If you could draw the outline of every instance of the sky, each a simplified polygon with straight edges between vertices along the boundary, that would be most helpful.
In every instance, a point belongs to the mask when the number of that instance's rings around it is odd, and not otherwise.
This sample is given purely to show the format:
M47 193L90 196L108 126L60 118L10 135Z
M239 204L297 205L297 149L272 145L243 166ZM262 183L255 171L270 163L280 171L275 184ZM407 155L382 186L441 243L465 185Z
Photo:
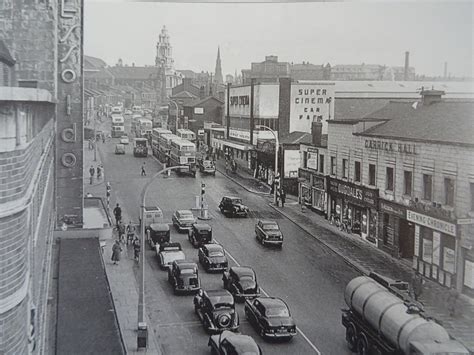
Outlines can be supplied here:
M262 62L267 55L276 55L280 61L299 63L304 61L314 64L380 64L390 66L404 66L405 51L410 51L410 66L415 67L416 73L432 76L442 76L444 71L444 63L448 62L448 72L455 76L473 76L473 23L474 1L371 2L261 3L241 4L221 3L170 3L85 0L84 35L85 54L101 58L109 65L115 65L120 57L127 65L154 65L158 36L163 26L167 27L170 37L176 69L214 72L218 45L221 52L222 68L224 76L250 67L251 62Z

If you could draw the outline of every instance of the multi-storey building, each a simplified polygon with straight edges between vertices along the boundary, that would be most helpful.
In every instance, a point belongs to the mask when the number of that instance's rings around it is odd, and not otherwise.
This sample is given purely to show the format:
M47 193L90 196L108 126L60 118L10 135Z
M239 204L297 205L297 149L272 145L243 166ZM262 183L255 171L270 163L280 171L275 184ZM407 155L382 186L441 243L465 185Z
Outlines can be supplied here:
M472 158L474 152L472 115L474 102L442 100L443 91L423 90L421 102L394 102L360 120L334 120L329 123L327 171L328 215L347 221L361 236L394 256L411 260L414 268L430 278L448 287L452 285L465 292L474 292L474 255L471 250L474 243L473 231L474 223L474 162Z

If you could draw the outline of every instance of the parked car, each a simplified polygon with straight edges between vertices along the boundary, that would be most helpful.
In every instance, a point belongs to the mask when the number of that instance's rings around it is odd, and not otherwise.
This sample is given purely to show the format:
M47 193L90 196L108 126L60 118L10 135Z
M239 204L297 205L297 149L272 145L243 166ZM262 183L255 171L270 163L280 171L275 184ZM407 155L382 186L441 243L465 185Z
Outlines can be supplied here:
M188 235L188 239L192 245L196 248L208 243L212 243L212 228L210 225L203 223L194 223L189 230Z
M297 334L296 326L286 303L279 298L273 297L259 297L251 300L246 300L244 310L247 318L252 325L262 338L278 338L290 340Z
M193 300L195 312L200 319L206 331L212 333L216 333L225 330L237 331L239 326L239 319L238 314L235 309L235 303L231 294L225 290L211 290L203 291L201 288Z
M132 111L128 109L126 110L125 110L124 114L127 115L132 115Z
M157 255L159 261L159 265L162 270L166 270L170 268L173 262L185 260L185 255L180 244L176 242L174 243L165 243L158 245L155 247Z
M199 169L201 173L206 174L210 174L215 176L216 172L216 167L213 161L211 160L200 160L199 163Z
M172 286L175 294L182 293L192 293L197 292L200 288L200 281L198 273L198 268L196 263L183 260L175 260L171 265L171 266L168 270L168 281Z
M241 334L237 334L228 330L224 330L219 334L211 335L209 339L208 344L211 348L211 354L224 355L230 354L241 355L263 355L262 351L255 341L251 336Z
M228 265L228 261L223 247L219 244L204 244L199 250L198 254L199 262L204 268L207 272L212 271L223 271L227 270Z
M147 232L147 239L149 244L152 249L154 249L157 244L169 243L170 239L170 229L168 224L166 223L153 223L148 227Z
M193 224L197 221L196 220L191 210L176 210L172 217L173 226L174 225L178 231L187 230L191 229Z
M221 201L219 205L219 209L224 215L233 217L236 216L240 216L247 217L249 212L248 207L243 204L241 199L237 197L224 196Z
M258 220L255 226L255 230L256 238L262 245L275 245L281 248L283 243L283 236L281 232L278 224L276 221L268 220Z
M125 136L121 136L120 139L120 144L128 145L129 144L129 140L128 136L124 135Z
M115 149L115 154L125 154L125 146L122 144L116 144Z
M251 267L243 266L234 266L229 269L229 271L224 271L222 279L223 281L223 287L231 292L237 301L242 301L245 299L258 297L260 294L260 289L257 282L256 275L254 271Z

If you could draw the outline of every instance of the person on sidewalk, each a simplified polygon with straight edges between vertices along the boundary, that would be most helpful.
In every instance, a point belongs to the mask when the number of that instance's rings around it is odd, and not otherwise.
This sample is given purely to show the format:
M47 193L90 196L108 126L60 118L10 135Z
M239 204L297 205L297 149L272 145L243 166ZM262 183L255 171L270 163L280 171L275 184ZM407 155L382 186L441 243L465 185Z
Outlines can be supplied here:
M459 297L459 293L453 285L450 290L446 301L447 303L447 308L451 317L455 317L456 316L457 304Z
M97 167L97 180L99 181L101 179L102 173L102 166L100 163Z
M117 239L112 247L112 255L111 260L115 263L113 264L118 264L121 258L122 247L121 246L119 241Z
M93 178L95 174L95 170L93 166L91 165L89 170L90 174L90 184L93 184Z
M423 279L420 273L419 273L415 271L413 274L411 282L412 294L415 300L418 301L420 296L421 296L423 289Z
M116 205L116 206L113 211L116 221L117 228L118 228L122 217L122 211L120 206L118 202Z
M282 207L284 207L284 206L286 199L286 194L284 190L285 189L281 189L280 195Z
M141 176L146 176L145 166L145 162L143 162L143 165L141 167Z
M135 236L132 243L134 252L134 257L135 261L139 261L140 249L140 241L138 237L136 236Z

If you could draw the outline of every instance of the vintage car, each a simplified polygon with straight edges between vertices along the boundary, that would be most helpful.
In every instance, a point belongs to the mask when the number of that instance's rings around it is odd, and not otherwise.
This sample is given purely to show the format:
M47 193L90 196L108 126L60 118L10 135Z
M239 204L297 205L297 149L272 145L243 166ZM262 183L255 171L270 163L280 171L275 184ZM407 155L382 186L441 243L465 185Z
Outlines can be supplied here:
M223 281L223 287L231 292L235 298L236 301L242 301L248 298L254 298L260 296L260 288L259 288L254 270L250 267L244 266L234 266L229 269L229 271L224 271L222 279Z
M212 228L210 225L203 223L194 223L189 230L188 235L188 239L191 244L196 248L201 246L212 242Z
M125 154L125 146L122 144L116 144L115 149L115 154Z
M228 330L224 330L219 334L211 335L209 339L208 344L211 348L211 353L219 355L233 354L238 355L262 355L262 351L253 338L250 336L242 334L237 334Z
M215 163L211 160L200 160L199 163L199 169L201 173L206 174L211 174L215 176L216 172L216 168Z
M156 244L168 243L170 240L170 229L168 224L166 223L152 223L147 229L147 239L150 246L153 250L155 248Z
M241 199L237 197L224 196L221 201L219 205L219 209L224 215L233 217L236 216L240 216L247 217L249 212L248 207L243 204Z
M239 319L237 311L235 309L235 303L231 294L225 290L210 290L204 291L201 289L193 300L195 312L200 319L206 331L210 333L216 333L225 330L237 331L239 326Z
M178 231L188 230L192 228L192 226L196 221L196 220L191 210L176 210L172 217L173 226L174 225Z
M198 273L198 268L196 263L183 260L177 260L172 263L170 268L168 270L168 281L172 286L175 294L184 293L191 293L198 292L200 288L200 281Z
M250 300L246 300L244 310L247 318L262 338L275 338L291 340L297 333L296 325L285 302L279 298L271 297L260 297Z
M176 242L174 243L165 243L158 245L154 248L156 249L157 255L159 261L159 265L162 270L166 270L169 269L174 261L185 260L185 255L180 244Z
M127 135L124 135L120 137L120 144L128 145L129 143L129 139Z
M227 270L228 266L228 261L223 247L219 244L205 244L199 249L198 254L199 262L207 272L212 271L223 271Z
M268 220L258 220L255 226L255 230L256 238L262 245L275 245L281 248L283 243L283 236L281 232L278 224L276 221Z

